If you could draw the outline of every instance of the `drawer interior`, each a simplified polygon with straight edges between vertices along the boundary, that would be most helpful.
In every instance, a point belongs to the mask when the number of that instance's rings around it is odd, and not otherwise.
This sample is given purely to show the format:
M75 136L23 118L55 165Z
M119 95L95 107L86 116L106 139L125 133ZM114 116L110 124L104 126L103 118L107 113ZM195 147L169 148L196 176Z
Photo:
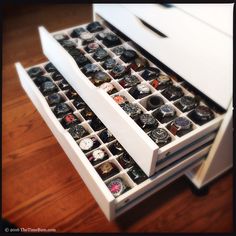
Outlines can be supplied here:
M136 98L131 92L131 87L127 88L123 86L124 76L116 78L111 69L104 68L104 60L99 60L95 59L94 52L87 52L87 45L78 37L75 38L71 36L74 29L83 27L86 31L87 24L73 27L52 33L51 35L57 38L58 35L65 35L78 46L76 46L89 61L110 77L110 83L114 88L113 94L102 94L105 96L100 96L101 89L93 85L93 76L86 76L83 66L76 65L76 71L80 77L76 82L70 78L68 73L63 70L63 64L57 62L54 54L47 51L47 44L45 40L45 28L41 34L41 38L45 53L52 62L57 64L57 67L74 88L89 105L94 111L101 121L106 125L116 138L139 165L149 177L162 167L156 167L160 162L172 155L176 158L181 157L180 150L183 150L183 146L191 147L198 144L196 140L208 139L207 135L217 130L223 118L224 111L211 101L183 79L167 71L148 57L148 53L143 53L136 45L107 22L101 19L101 23L105 30L94 34L94 42L106 51L109 57L115 60L117 64L129 69L129 75L136 77L138 83L147 87L151 92L142 98ZM199 105L210 107L214 115L214 119L204 124L200 124L193 120L192 115L193 109L186 111L182 110L180 105L182 97L173 100L168 98L165 94L165 88L155 88L155 79L145 80L143 74L146 69L137 70L132 67L132 63L123 61L122 56L116 54L114 51L117 47L109 47L103 43L103 40L97 38L100 32L105 33L115 33L119 36L122 47L126 50L134 50L140 58L145 58L148 62L149 66L158 69L161 75L167 76L171 79L171 83L175 86L179 87L184 94L181 96L197 97ZM135 121L128 116L121 107L115 102L113 98L119 96L124 96L128 103L134 104L141 109L142 113L154 116L157 120L158 124L158 128L164 129L169 136L171 141L163 146L155 143L150 137L150 130L146 130L138 125L139 121ZM159 108L151 109L147 108L147 103L151 97L157 96L167 105L171 106L175 111L175 116L170 119L164 120L157 115ZM174 135L171 131L171 124L176 117L183 117L192 123L191 131L180 135ZM80 90L79 85L86 78L87 94L84 88ZM54 52L58 52L63 49L63 43L59 41L60 47L56 47ZM74 60L70 54L70 50L67 48L62 52ZM52 44L57 44L55 39L48 37L52 42ZM89 88L96 89L89 93ZM66 60L64 62L68 68ZM163 161L161 166L165 165ZM143 157L145 154L145 161Z

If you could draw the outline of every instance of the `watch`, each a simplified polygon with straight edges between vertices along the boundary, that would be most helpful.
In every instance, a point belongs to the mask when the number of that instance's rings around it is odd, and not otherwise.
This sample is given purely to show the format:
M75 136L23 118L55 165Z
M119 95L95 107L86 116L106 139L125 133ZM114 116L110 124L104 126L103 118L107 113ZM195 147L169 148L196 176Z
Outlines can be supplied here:
M109 56L107 51L105 49L98 47L100 48L96 49L93 55L93 58L97 61L102 61L104 60Z
M86 120L91 120L95 115L93 111L88 107L86 106L81 112L81 114L84 118Z
M94 151L88 156L88 160L93 164L91 165L96 165L108 159L108 155L105 151L101 149L98 149Z
M51 76L54 81L58 81L64 79L64 78L58 71L54 71L56 72L53 72Z
M71 126L68 131L70 134L75 140L80 139L85 136L89 134L88 133L83 126L78 124L75 124Z
M197 106L198 104L197 100L196 99L196 98L189 96L184 96L182 97L181 97L178 103L181 110L181 111L186 112L191 110Z
M68 100L73 100L77 98L78 97L78 93L72 88L69 88L68 93L67 91L66 96L70 99Z
M122 156L119 156L118 161L120 164L124 169L129 168L135 164L134 160L132 159L130 155L126 152L125 152L120 155Z
M53 36L57 41L61 41L69 39L69 37L67 35L63 34L57 34Z
M43 69L39 67L34 67L32 68L27 71L30 77L32 78L38 76L45 74L44 73Z
M139 79L134 75L127 75L118 83L120 83L122 87L127 88L133 87L134 86L140 83Z
M109 75L102 71L98 71L97 73L96 71L94 75L93 75L91 80L94 85L96 86L100 86L102 83L109 82L111 81L111 77L110 79Z
M156 128L158 127L158 123L156 119L150 114L141 114L139 117L138 121L137 122L141 128L142 128L148 131L151 129Z
M149 65L148 61L144 58L140 57L137 57L137 58L133 60L129 66L129 68L131 68L135 71L140 71L149 66Z
M74 56L74 59L79 67L81 67L89 63L90 63L90 62L87 57L82 54L78 54L80 55Z
M120 59L126 63L130 62L139 56L137 54L134 50L127 49L121 54Z
M132 87L129 91L130 94L136 99L140 99L150 94L151 94L151 90L149 86L145 84L139 84L137 85Z
M171 106L167 104L162 105L159 109L160 113L162 117L162 118L167 117L171 117L175 116L176 112L174 108Z
M192 111L192 116L195 122L201 125L202 124L203 124L213 119L214 118L214 114L212 110L210 108L206 106L201 105L197 107Z
M49 77L41 75L40 76L36 76L33 81L34 81L34 82L37 86L41 86L43 83L49 81L47 82L51 82L51 79L50 81Z
M110 142L115 139L115 138L110 131L106 129L107 130L103 130L100 134L99 136L100 138L103 142L103 143L107 143Z
M136 104L129 103L125 103L121 106L122 108L132 119L136 120L138 117L142 112L141 108Z
M96 38L99 40L102 40L106 35L106 33L102 32L100 32L96 34Z
M87 76L91 76L92 75L96 72L99 71L99 67L95 64L87 63L89 64L87 64L82 68L82 72Z
M85 48L85 51L89 52L87 53L92 53L93 52L100 47L98 43L92 42L93 43L89 43Z
M80 40L83 40L82 46L83 45L93 42L95 37L94 36L92 33L86 32L82 32L79 37L82 39Z
M181 88L182 87L174 86L176 85L171 85L167 87L162 93L166 98L172 101L173 100L175 100L183 96L184 94Z
M95 139L97 138L91 137L90 138L86 138L82 139L79 143L79 147L80 147L82 151L87 152L92 150L93 149L98 148L96 147L100 146L100 143Z
M125 96L121 95L115 95L113 98L114 101L119 105L121 105L129 101L127 99Z
M159 77L155 79L151 82L151 84L154 88L158 90L162 90L168 87L168 86L173 84L172 80L171 80L170 76L161 74L162 75L157 76Z
M111 75L114 79L118 79L125 75L128 71L126 67L122 65L118 64L116 65L112 68L112 69L110 73Z
M118 167L112 162L107 161L105 162L96 168L97 171L100 176L103 180L105 180L113 176L118 173L119 173L119 171Z
M155 67L148 67L141 73L141 77L142 75L143 79L148 80L156 79L160 74L160 69L159 69Z
M84 28L80 27L79 28L73 29L72 33L71 34L72 39L73 38L77 38L81 36L79 35L84 32L86 32L86 30Z
M139 184L147 179L148 179L148 178L144 172L136 165L134 166L127 172L131 179L137 184Z
M105 60L103 64L103 66L106 70L110 70L111 69L116 65L116 60L112 58L109 58Z
M96 22L93 22L87 25L87 27L86 27L89 32L94 33L100 31L104 29L103 27L99 22L95 21Z
M154 142L159 146L161 147L165 145L171 141L171 137L170 136L166 130L162 128L157 128L153 130L152 130L149 135Z
M54 109L54 112L57 117L60 118L66 114L73 111L72 110L66 103L60 103L56 105Z
M159 107L164 104L164 103L163 99L159 96L155 95L148 97L146 101L146 109L149 110L153 110Z
M45 96L58 91L58 89L56 85L55 83L54 85L54 83L50 81L45 81L47 82L42 83L40 87L41 92L45 95Z
M68 51L69 54L74 58L81 55L82 54L83 54L79 49L75 48L70 48Z
M122 46L119 46L115 47L113 50L112 48L112 52L116 54L118 56L120 56L122 53L123 55L123 53L125 50L126 49Z
M120 154L125 151L124 149L118 141L116 141L116 142L112 144L110 148L109 148L113 155L117 155Z
M91 121L90 125L94 131L97 131L102 129L105 128L104 124L102 123L100 119L96 116L94 116Z
M102 43L107 47L109 48L112 47L116 46L121 44L121 41L118 36L112 33L106 33L104 38L102 39Z
M80 122L76 116L74 114L70 113L68 114L67 114L62 118L61 123L64 128L67 129L72 125L75 124L80 123Z
M80 96L77 96L73 102L73 105L78 109L83 109L84 108L88 106L86 104Z
M118 197L119 196L128 190L129 188L124 182L122 178L118 177L118 178L113 179L107 183L108 188L113 195L114 197Z
M44 66L45 70L50 73L52 72L56 72L57 70L55 66L50 62Z
M64 100L60 94L58 93L52 93L54 94L50 94L47 99L49 106L53 106L60 103L64 101Z
M68 82L64 79L59 83L59 87L63 90L66 90L70 88L70 86Z
M170 132L174 135L177 135L179 131L184 130L189 130L192 126L192 124L189 119L188 119L184 117L178 117L174 119L170 125L170 130L169 128Z
M119 91L114 87L115 86L111 83L106 82L102 84L98 87L102 89L110 95Z
M75 48L76 47L76 43L71 40L64 40L59 43L66 49Z

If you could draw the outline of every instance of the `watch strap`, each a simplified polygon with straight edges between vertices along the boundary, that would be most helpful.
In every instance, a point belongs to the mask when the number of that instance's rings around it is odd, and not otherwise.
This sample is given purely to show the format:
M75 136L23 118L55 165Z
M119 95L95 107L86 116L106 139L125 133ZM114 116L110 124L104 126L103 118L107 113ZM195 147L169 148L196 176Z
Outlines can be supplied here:
M175 134L177 133L179 129L173 124L172 123L170 127L170 131L173 135L177 135Z

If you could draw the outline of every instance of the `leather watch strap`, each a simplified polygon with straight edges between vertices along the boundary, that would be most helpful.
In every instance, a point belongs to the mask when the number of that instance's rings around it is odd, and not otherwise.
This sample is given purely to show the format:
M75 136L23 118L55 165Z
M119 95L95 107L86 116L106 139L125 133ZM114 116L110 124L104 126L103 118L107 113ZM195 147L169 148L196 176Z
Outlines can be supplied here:
M178 129L173 123L170 127L170 132L174 135L176 135L177 131L178 133Z

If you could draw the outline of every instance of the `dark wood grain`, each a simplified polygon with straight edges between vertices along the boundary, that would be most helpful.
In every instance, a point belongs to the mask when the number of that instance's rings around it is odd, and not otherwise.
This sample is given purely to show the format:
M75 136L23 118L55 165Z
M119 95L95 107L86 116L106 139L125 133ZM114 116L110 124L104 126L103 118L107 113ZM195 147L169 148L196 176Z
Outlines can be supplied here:
M208 195L203 197L194 196L184 178L179 179L161 191L155 194L113 222L108 222L80 177L40 116L24 92L20 85L14 66L15 61L19 61L26 67L43 62L47 59L42 54L37 30L37 26L42 25L46 26L50 32L90 21L92 17L92 10L90 5L65 4L29 5L19 6L14 10L9 6L5 8L6 12L3 19L3 104L3 132L2 189L3 195L2 199L3 217L20 227L31 228L52 228L59 232L229 232L233 230L232 215L232 173L228 173L213 184Z

